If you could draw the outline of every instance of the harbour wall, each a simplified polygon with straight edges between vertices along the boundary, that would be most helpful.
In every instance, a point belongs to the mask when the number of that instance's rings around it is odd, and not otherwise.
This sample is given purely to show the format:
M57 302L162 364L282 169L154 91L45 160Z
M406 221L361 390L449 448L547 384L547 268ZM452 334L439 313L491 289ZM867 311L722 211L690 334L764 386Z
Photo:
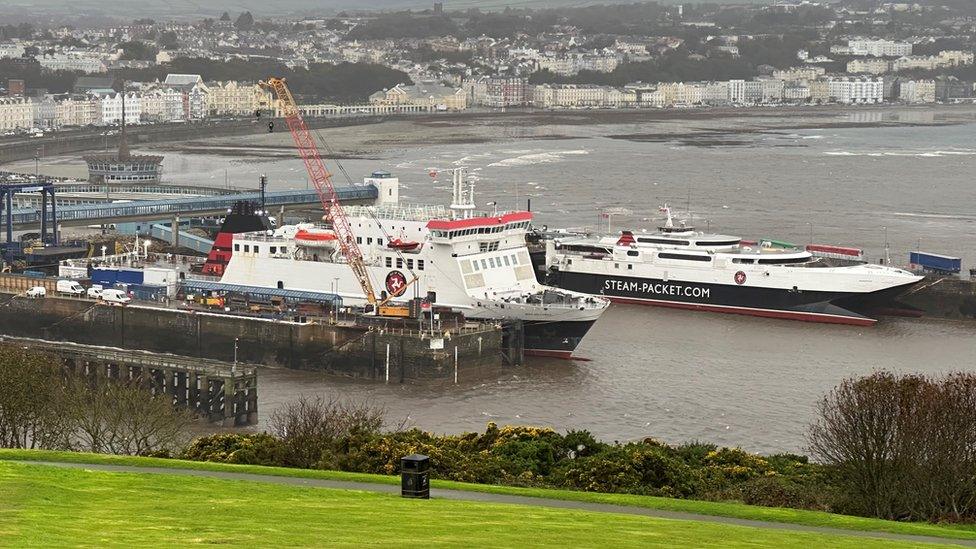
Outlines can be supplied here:
M928 317L972 320L976 320L976 280L966 280L956 277L937 277L933 276L925 279L905 295L898 300L919 309Z
M431 344L431 338L417 333L349 325L289 322L231 315L129 305L125 307L113 306L85 299L49 297L30 300L21 294L0 293L0 333L7 335L160 352L232 362L237 348L237 361L244 363L321 371L329 374L395 383L421 381L453 381L455 377L473 377L502 365L502 331L492 327L452 334Z

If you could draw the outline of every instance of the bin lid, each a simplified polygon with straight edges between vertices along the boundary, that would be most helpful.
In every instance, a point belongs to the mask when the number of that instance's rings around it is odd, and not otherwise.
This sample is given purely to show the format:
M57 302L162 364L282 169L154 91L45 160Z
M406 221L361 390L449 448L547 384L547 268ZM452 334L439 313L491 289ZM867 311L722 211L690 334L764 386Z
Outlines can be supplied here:
M417 454L412 454L402 458L401 461L409 461L413 462L428 461L429 457L425 455Z

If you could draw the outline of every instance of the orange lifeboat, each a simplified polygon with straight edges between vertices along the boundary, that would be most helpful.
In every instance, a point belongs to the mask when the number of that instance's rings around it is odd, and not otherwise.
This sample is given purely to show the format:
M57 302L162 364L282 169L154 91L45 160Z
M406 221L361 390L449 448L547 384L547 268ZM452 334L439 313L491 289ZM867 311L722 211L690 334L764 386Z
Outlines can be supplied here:
M420 242L405 240L398 238L394 238L389 241L388 246L389 248L404 251L409 251L414 250L420 246Z
M294 239L297 245L308 247L327 248L334 248L337 241L337 237L333 231L326 230L302 229L296 232Z

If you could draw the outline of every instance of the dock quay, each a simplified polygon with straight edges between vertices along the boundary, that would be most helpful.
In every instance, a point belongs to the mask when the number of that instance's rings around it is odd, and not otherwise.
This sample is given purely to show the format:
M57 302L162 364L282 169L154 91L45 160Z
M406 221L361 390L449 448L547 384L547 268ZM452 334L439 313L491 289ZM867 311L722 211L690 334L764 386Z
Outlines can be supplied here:
M928 276L898 300L922 311L924 316L942 318L976 320L976 280L961 278L957 276Z
M219 423L226 427L256 424L258 419L257 368L251 365L229 363L208 359L192 358L160 353L18 337L0 336L0 342L33 348L61 359L67 369L77 374L114 380L137 381L153 396L166 395L171 396L173 405L186 408L210 422Z
M478 376L503 365L521 361L521 346L505 335L502 324L472 322L429 330L418 330L391 323L365 324L343 318L333 321L328 319L299 317L295 319L267 318L132 303L124 307L109 305L86 298L57 297L50 294L44 298L30 299L17 289L0 289L0 333L12 336L161 353L231 363L236 355L241 363L319 371L334 375L392 383L451 381Z

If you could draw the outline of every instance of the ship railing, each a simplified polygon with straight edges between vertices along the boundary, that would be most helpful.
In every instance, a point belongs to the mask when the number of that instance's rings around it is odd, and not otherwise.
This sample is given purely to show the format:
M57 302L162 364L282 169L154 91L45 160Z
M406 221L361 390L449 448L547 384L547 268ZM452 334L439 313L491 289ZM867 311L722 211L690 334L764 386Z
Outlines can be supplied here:
M248 233L241 233L234 235L235 237L239 236L243 240L266 242L287 242L293 240L283 236L268 235L260 232L252 232Z
M347 215L375 217L382 219L386 219L410 221L428 221L432 219L448 218L451 214L450 210L441 205L387 205L383 206L352 206L346 207Z

